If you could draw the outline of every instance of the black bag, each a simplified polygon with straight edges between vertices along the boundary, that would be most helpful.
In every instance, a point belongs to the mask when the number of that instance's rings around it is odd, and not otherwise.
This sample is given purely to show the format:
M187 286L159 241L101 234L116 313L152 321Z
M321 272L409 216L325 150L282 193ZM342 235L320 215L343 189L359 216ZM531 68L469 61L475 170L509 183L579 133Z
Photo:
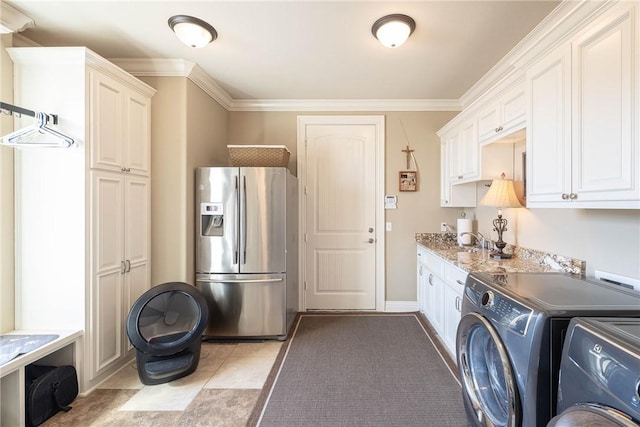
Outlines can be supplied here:
M25 367L26 387L26 410L25 419L27 427L34 427L41 424L58 412L63 411L68 411L72 408L68 405L78 396L78 383L76 369L72 366L48 366L28 365Z

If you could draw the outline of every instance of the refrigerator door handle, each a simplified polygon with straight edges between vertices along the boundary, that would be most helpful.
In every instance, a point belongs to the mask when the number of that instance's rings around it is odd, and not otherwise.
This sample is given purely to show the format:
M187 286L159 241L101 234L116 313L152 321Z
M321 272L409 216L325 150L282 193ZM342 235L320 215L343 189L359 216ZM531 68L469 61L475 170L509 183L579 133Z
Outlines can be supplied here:
M234 260L233 264L239 264L239 253L238 248L239 238L239 234L238 232L239 226L237 221L233 221L235 225L233 244ZM237 206L239 199L239 180L237 175L233 178L235 178L235 205Z
M217 283L273 283L282 282L283 280L281 277L276 279L252 279L248 280L232 279L196 279L196 282Z
M242 191L243 197L241 214L242 218L242 228L241 232L242 240L242 245L241 250L242 258L241 260L242 264L246 264L246 252L247 238L246 234L247 232L247 195L246 176L243 175L243 189Z

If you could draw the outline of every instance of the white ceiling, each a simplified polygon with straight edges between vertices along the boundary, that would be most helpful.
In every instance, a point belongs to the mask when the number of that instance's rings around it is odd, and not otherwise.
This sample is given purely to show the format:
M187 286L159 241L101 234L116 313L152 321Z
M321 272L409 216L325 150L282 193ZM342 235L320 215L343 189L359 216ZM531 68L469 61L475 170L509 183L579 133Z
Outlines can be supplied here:
M485 1L481 0L463 1L237 1L107 1L101 0L63 1L5 0L9 4L34 20L36 27L23 31L22 35L43 46L86 46L106 58L150 58L183 59L196 63L236 100L295 99L333 100L350 99L387 99L457 100L469 89L558 5L559 1ZM177 14L193 15L208 22L220 33L217 40L202 49L189 48L178 40L167 25L167 18ZM371 34L371 26L375 20L389 13L402 13L412 16L418 26L404 46L394 49L384 48Z

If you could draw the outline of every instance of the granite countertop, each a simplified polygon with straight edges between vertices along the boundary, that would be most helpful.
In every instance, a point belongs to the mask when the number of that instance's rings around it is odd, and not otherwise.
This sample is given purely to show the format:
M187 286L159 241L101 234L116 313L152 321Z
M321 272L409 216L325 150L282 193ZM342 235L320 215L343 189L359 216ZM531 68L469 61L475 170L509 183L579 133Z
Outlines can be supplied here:
M559 255L508 245L505 252L514 254L511 259L496 259L490 258L490 250L471 249L476 251L469 252L467 247L457 247L456 233L416 233L416 241L446 261L468 272L481 272L495 274L530 272L564 272L579 275L584 277L586 272L586 262Z

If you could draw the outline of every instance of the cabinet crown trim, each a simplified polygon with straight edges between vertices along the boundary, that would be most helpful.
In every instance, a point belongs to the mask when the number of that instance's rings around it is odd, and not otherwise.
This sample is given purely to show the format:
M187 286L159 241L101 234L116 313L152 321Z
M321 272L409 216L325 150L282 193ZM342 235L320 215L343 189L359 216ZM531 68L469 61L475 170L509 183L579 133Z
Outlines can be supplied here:
M33 65L70 64L83 64L96 69L134 88L142 94L150 97L157 93L155 89L135 77L115 64L102 57L86 47L15 47L6 49L8 53L15 65L25 65L29 64Z

